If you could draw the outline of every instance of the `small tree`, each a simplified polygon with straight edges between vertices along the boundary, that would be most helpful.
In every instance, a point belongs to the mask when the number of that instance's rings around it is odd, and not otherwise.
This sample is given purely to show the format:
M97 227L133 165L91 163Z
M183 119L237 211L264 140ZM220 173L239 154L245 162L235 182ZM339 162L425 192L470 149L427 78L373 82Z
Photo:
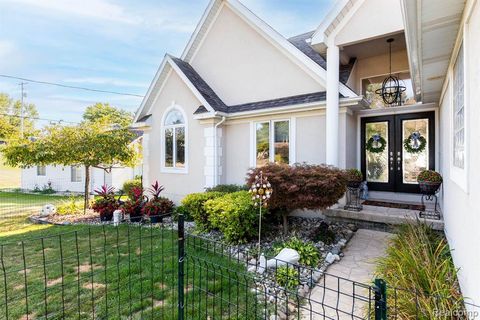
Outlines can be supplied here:
M85 167L85 211L88 206L88 202L90 179L90 168L95 167L109 170L113 165L120 164L130 166L135 165L139 157L138 149L131 143L135 136L123 121L119 124L113 123L111 117L100 116L94 119L85 120L80 125L70 126L53 125L44 128L40 134L34 139L12 139L2 151L8 165L22 167L31 167L37 165L59 165L68 166L81 165Z
M288 215L292 210L299 209L322 210L334 205L338 200L342 198L346 190L346 179L344 171L336 168L319 165L298 164L291 166L284 164L268 164L268 165L250 170L247 176L247 185L251 185L261 170L264 176L267 176L274 190L271 196L269 204L269 212L282 216L283 220L284 232L288 232L288 224L287 219Z

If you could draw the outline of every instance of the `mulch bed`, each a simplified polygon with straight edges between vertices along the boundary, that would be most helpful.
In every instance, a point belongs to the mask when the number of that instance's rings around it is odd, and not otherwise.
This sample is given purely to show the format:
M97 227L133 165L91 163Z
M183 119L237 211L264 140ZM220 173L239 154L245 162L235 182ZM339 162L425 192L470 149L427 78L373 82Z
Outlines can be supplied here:
M62 215L56 214L45 216L35 215L30 217L31 220L36 223L44 223L61 225L80 224L93 224L100 223L100 219L98 213L93 212L87 212L86 214L66 215Z
M366 200L361 204L365 205L376 206L392 208L402 209L420 211L425 211L425 206L423 205L412 204L402 203L386 202L382 201Z

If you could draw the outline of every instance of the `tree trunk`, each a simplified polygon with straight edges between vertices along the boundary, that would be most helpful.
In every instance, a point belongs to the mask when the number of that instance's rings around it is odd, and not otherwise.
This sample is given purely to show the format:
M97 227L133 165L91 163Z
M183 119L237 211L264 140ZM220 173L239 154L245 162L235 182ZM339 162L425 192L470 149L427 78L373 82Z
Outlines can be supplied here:
M86 214L86 211L89 206L89 197L90 171L90 166L85 166L85 179L84 198L84 214Z
M283 223L283 231L286 236L288 232L288 213L289 212L285 211L282 213Z

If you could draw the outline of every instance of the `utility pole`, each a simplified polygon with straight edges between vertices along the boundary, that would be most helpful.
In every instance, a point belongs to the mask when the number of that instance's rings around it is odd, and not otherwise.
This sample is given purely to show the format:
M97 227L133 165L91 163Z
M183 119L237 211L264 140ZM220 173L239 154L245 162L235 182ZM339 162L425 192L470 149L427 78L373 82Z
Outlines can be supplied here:
M26 83L28 82L22 82L19 84L21 87L21 101L20 120L20 133L22 140L24 137L24 97L26 97L26 93L24 91L24 85L28 84Z

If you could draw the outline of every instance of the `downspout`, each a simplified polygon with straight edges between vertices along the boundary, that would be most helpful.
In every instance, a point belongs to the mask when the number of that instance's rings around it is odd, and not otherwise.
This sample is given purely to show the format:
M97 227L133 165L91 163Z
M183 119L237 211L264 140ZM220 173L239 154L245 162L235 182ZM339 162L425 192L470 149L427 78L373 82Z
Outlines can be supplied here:
M218 184L218 159L217 155L218 151L217 134L217 130L218 126L219 126L225 122L226 118L225 116L222 116L222 120L215 124L214 129L214 175L214 186L217 186Z

